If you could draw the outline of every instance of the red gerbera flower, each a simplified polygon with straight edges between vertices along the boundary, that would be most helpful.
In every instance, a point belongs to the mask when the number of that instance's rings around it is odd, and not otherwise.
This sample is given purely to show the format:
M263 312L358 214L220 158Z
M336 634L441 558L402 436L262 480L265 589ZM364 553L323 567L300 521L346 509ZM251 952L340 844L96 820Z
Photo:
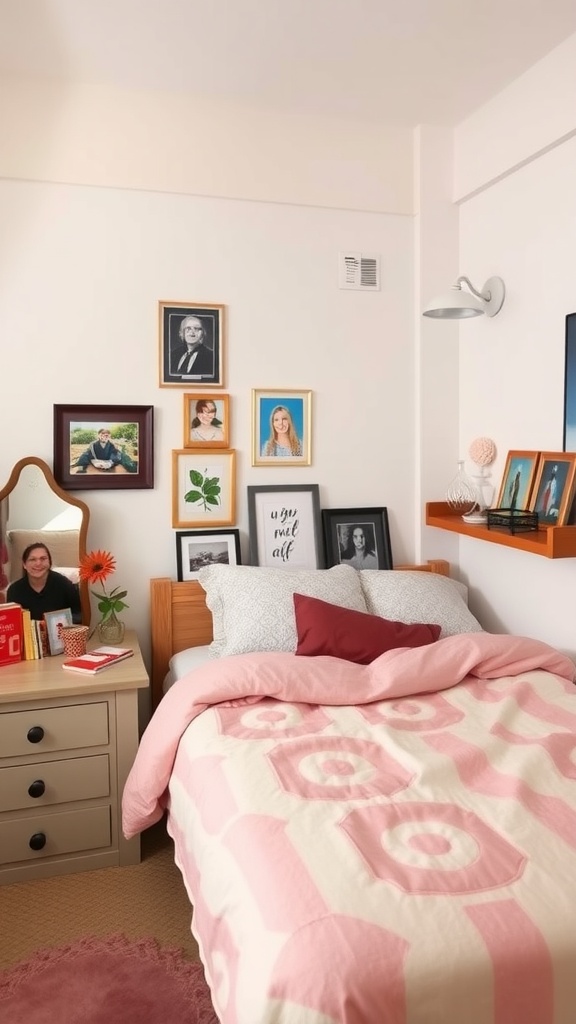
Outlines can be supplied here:
M104 582L116 569L116 562L111 553L105 551L97 550L88 553L80 559L79 574L81 580L93 584L100 582Z

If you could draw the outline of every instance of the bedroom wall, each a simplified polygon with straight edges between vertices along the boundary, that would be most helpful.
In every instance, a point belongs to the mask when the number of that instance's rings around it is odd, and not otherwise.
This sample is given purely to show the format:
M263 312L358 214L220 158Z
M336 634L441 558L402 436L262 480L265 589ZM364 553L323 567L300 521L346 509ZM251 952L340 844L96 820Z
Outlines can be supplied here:
M562 451L563 439L564 336L566 314L576 311L576 279L573 267L576 247L576 198L573 179L576 162L576 117L573 101L576 84L576 37L571 38L457 131L455 188L460 204L460 271L481 285L485 269L504 278L508 293L502 312L492 322L481 317L460 326L460 450L463 458L473 437L486 434L495 440L499 450L492 480L499 486L508 449ZM459 546L459 561L463 576L472 586L472 599L488 628L540 637L574 656L576 649L574 626L576 607L576 559L551 560L463 537ZM500 151L497 142L507 136L506 146Z
M110 96L110 126L90 121L95 111L85 105L86 124L71 102L75 117L45 110L43 134L37 135L31 84L25 104L17 88L9 120L19 128L12 148L0 153L0 217L1 221L0 336L3 340L3 444L0 449L0 479L6 479L15 460L32 453L52 463L52 404L152 404L155 409L155 489L80 492L91 508L90 546L110 549L119 560L115 581L129 588L126 623L137 626L144 649L148 647L148 581L152 575L176 575L175 531L171 527L171 451L183 446L183 389L158 388L157 300L224 302L229 313L226 389L232 397L232 446L238 451L237 520L247 558L247 483L320 483L322 507L386 505L390 511L393 548L397 561L414 559L415 439L413 285L414 242L412 217L386 208L405 204L388 200L381 180L373 211L354 208L370 173L377 180L375 156L367 173L352 166L329 124L316 148L307 150L306 172L295 185L284 175L280 202L192 194L197 183L193 167L177 193L167 176L164 188L144 170L134 189L119 179L134 133L123 150ZM251 394L252 387L310 388L313 392L313 465L308 468L253 468L250 464ZM379 293L338 290L337 255L345 250L381 253L383 286ZM318 206L319 182L338 179L338 207ZM79 150L88 143L93 122L92 147L101 179L95 185L85 182L91 161ZM273 180L270 167L263 171L255 159L254 174ZM241 192L241 180L230 175L229 188ZM152 135L147 142L151 153L162 141ZM298 202L289 202L290 186Z

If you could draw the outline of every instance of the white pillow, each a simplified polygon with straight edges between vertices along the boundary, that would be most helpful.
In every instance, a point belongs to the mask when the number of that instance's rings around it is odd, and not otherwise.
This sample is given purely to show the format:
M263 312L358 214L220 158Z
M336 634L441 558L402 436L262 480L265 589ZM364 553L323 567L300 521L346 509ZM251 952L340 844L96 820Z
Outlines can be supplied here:
M469 610L462 596L462 584L440 574L418 571L360 570L359 575L368 611L373 614L410 624L417 623L435 623L441 626L441 637L467 632L482 631L482 626Z
M296 651L297 641L293 597L295 592L320 599L343 607L366 612L366 607L358 573L352 567L340 565L326 570L291 570L249 566L233 566L219 564L200 569L197 577L206 594L206 603L212 613L214 638L211 647L212 658L257 651Z

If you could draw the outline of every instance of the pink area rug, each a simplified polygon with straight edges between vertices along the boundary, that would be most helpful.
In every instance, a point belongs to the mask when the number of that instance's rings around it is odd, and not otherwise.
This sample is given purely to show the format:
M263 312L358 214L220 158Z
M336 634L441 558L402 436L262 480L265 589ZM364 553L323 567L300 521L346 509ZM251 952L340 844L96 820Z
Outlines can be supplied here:
M200 962L186 960L180 950L160 948L154 939L133 940L117 935L105 939L86 938L65 947L39 951L28 961L0 973L0 1021L10 1024L218 1024Z

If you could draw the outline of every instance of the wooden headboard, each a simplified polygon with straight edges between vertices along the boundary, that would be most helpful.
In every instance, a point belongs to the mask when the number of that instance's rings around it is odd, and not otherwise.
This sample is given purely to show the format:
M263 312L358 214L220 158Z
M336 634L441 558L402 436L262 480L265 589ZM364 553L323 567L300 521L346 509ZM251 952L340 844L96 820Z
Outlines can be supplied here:
M211 614L205 603L205 592L197 581L176 582L168 578L155 578L150 581L151 611L151 696L153 709L157 706L163 695L163 682L169 667L169 661L173 654L188 648L209 644L213 638ZM432 572L448 576L450 567L446 560L431 560L424 564L398 566L395 570L414 570Z

